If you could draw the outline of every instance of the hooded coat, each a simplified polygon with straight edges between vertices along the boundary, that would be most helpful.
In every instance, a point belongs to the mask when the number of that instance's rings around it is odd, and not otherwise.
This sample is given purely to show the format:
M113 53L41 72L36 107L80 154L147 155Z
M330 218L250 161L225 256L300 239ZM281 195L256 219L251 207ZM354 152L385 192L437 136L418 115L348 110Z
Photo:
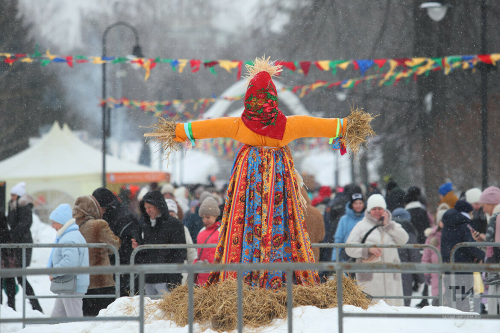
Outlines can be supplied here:
M77 198L73 207L73 217L87 243L104 243L109 244L119 249L122 241L112 232L107 222L101 219L100 207L96 199L91 196L82 196ZM89 248L89 266L110 266L109 254L113 252L105 248ZM90 275L90 283L88 289L102 288L115 286L115 282L113 278L113 274L107 274L105 275Z
M455 245L462 242L475 242L471 234L470 230L467 226L470 222L470 220L455 209L450 209L443 215L442 220L444 227L442 230L441 243L441 251L443 262L450 262L450 252ZM478 262L485 259L485 253L477 247L461 247L455 253L455 262L469 263Z
M170 216L167 205L163 196L160 191L150 191L145 195L140 203L140 209L142 213L141 226L143 233L143 238L144 244L186 244L184 226L177 218ZM140 251L137 255L137 263L144 264L170 264L174 263L181 264L187 259L187 249L163 249L161 250L148 250ZM181 284L182 280L181 272L172 274L147 274L145 279L146 283L152 284L159 283L167 283L167 287L170 289L176 285ZM145 203L148 203L158 208L160 212L153 225L151 220L145 209Z
M8 223L13 243L33 243L32 235L30 230L33 220L32 214L33 204L31 199L26 193L13 201L9 201L8 210ZM14 249L13 252L15 256L17 266L22 268L22 249ZM28 248L26 251L26 267L30 266L32 254L32 248Z
M345 243L347 240L352 230L357 223L363 219L364 215L364 210L359 213L354 212L354 210L350 208L350 202L345 205L345 215L342 216L340 220L336 231L335 236L334 243ZM334 248L332 252L332 261L336 261L336 248ZM341 253L346 251L343 248L338 250L342 251ZM342 256L340 256L341 260L342 261Z
M417 244L425 244L425 230L430 227L430 223L428 215L423 206L419 201L415 201L408 203L404 208L410 213L411 217L411 222L415 228L417 232Z
M355 225L348 238L346 243L360 243L367 232L375 226L379 225L379 227L372 231L366 239L365 244L406 244L409 238L408 235L401 225L393 221L391 213L388 210L390 222L385 226L380 225L378 221L369 214L369 211L365 211L365 215L363 219ZM396 296L403 296L401 273L356 273L357 280L364 285L365 291L371 295ZM398 250L394 248L383 248L380 263L400 264L400 260ZM368 248L346 248L346 254L353 258L358 258L357 262L362 258L368 259L369 255ZM401 306L405 305L403 299L389 299L385 302L391 305Z

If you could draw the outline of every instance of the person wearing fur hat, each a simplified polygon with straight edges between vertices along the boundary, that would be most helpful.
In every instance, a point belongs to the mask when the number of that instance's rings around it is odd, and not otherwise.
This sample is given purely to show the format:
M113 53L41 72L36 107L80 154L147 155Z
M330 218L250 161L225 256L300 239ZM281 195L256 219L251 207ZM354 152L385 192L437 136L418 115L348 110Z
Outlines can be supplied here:
M219 236L220 226L220 222L216 220L220 214L220 209L216 200L212 197L207 197L202 203L199 209L199 213L202 219L204 226L197 235L197 244L217 244ZM215 256L215 248L200 248L198 251L198 259L195 260L195 263L213 263ZM197 273L196 278L196 284L200 285L204 285L209 277L209 273Z
M61 204L51 213L49 218L53 227L57 232L54 244L85 244L86 240L81 233L72 216L72 210L70 204ZM47 268L76 267L89 267L89 248L53 248L47 264ZM83 317L83 298L57 298L55 302L51 317ZM76 291L73 293L64 293L63 295L83 296L86 292L90 282L88 274L80 274L76 276ZM54 275L49 277L51 281L56 276Z
M264 58L257 58L253 64L247 65L249 82L244 99L244 111L240 117L227 117L195 121L188 123L177 123L173 120L160 119L154 132L144 134L160 142L167 153L177 150L184 142L188 146L195 145L196 140L222 137L231 138L244 144L238 153L231 172L215 259L214 263L273 262L315 262L307 231L304 225L304 211L306 203L300 192L303 180L295 169L288 143L296 139L306 137L328 137L334 144L333 148L345 153L347 146L356 156L367 135L373 135L370 123L373 119L370 114L358 109L354 110L347 118L324 119L307 116L285 116L278 107L278 94L272 78L282 72L281 65ZM243 279L247 284L273 290L281 288L286 280L286 271L249 272L244 273ZM295 271L291 280L298 285L318 285L321 281L316 271ZM236 271L212 272L206 285L236 278Z
M441 247L441 239L442 217L449 208L448 204L441 204L438 208L436 215L436 225L433 227L425 230L426 240L425 244L435 246L439 251ZM439 278L438 273L425 273L425 281L426 285L431 286L432 296L439 296ZM434 251L429 248L424 248L421 261L423 263L439 263L438 254ZM437 299L433 299L432 306L438 306L439 302ZM421 303L424 307L428 301L423 299Z
M367 205L364 218L355 225L348 238L346 243L361 243L364 237L366 239L365 244L406 244L409 238L408 234L401 225L393 221L391 212L387 210L386 202L383 196L379 194L373 194L367 201ZM357 280L364 285L364 290L371 295L390 296L403 296L402 282L400 273L356 273ZM396 264L400 263L398 250L394 248L382 248L373 247L369 248L346 248L346 254L353 258L357 258L358 262L366 261ZM385 302L390 305L403 306L404 302L403 299L386 299Z
M458 201L458 197L454 194L453 189L453 185L451 182L447 182L440 186L438 191L439 193L440 200L438 204L447 203L450 208L454 208L455 203Z
M402 208L397 208L392 213L394 221L400 224L407 233L409 238L406 244L418 244L417 239L418 233L412 222L412 215L406 210ZM416 273L402 273L403 292L404 296L411 296L415 286L418 290L418 285L424 283L424 275ZM421 261L420 249L398 249L398 252L401 262L411 262L420 263ZM410 306L411 302L411 299L404 299L404 306Z
M337 243L345 243L347 240L352 230L357 223L363 219L364 215L365 207L365 203L363 199L363 195L360 193L355 193L351 195L350 201L346 204L345 209L345 214L340 219L335 235L334 242ZM339 249L340 252L339 257L340 261L344 262L349 259L345 252L345 248ZM337 249L334 248L332 252L332 261L336 261L336 255Z
M143 233L143 238L144 244L186 244L186 238L183 224L176 218L170 215L168 207L163 196L160 191L149 191L140 203L140 208L142 213L141 226ZM166 264L173 263L182 264L187 258L187 253L186 249L162 249L160 250L146 250L138 252L136 259L136 264ZM182 277L181 273L173 273L171 274L147 274L145 277L145 291L146 295L158 295L164 292L169 292L182 282ZM139 245L136 240L132 240L134 250Z
M472 205L473 209L471 224L475 230L481 233L485 233L487 228L488 221L486 215L483 210L479 201L482 191L478 188L473 188L465 191L465 201Z
M122 241L112 231L106 221L102 219L101 207L96 199L92 196L82 196L77 198L73 206L72 213L75 222L84 238L87 243L103 243L111 245L117 249L119 249ZM90 275L90 281L86 295L102 295L115 293L115 282L113 278L113 274L103 274L101 275ZM97 316L100 310L105 308L113 302L113 298L83 298L83 316ZM89 266L110 266L109 254L113 252L105 248L89 248Z
M424 206L422 205L421 200L422 195L420 188L414 186L409 188L407 193L404 198L405 202L405 210L409 212L411 216L411 222L415 228L417 232L417 240L418 244L425 244L425 238L424 231L430 227L430 223L429 218Z
M141 229L139 223L134 215L129 210L126 206L122 205L113 192L106 188L101 187L95 190L91 195L98 201L102 215L102 219L106 221L114 234L119 237L121 241L121 245L119 249L120 265L129 265L131 253L133 252L132 243L132 239L136 239L138 242L142 242ZM128 296L130 293L130 274L120 274L120 292L121 296ZM110 264L115 265L115 257L112 253L110 256Z

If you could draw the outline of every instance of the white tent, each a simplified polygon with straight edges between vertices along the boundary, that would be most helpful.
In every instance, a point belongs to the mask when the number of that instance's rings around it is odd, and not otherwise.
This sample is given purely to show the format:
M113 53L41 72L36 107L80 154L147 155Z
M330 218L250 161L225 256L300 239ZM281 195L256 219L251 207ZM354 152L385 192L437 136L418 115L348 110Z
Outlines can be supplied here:
M18 182L26 182L26 189L28 193L33 195L37 193L50 191L63 192L66 196L74 199L82 195L90 195L94 190L102 185L102 155L101 151L89 146L74 135L65 123L62 130L56 121L48 134L33 146L11 157L0 162L0 180L7 182L7 191ZM139 182L166 181L166 175L149 167L116 158L108 155L106 159L107 178L109 183L126 183Z

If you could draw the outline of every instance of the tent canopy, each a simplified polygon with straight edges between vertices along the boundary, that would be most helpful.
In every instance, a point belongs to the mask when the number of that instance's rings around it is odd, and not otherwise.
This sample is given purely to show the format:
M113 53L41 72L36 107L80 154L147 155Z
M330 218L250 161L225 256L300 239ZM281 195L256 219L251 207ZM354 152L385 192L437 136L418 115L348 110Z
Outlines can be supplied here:
M90 146L74 135L66 124L61 129L57 121L55 122L48 134L43 137L40 141L31 147L11 157L0 162L0 180L7 181L7 191L18 182L22 181L26 182L26 191L32 194L36 192L54 190L63 192L74 198L83 195L89 195L97 188L101 186L102 166L102 155L101 151ZM117 183L121 180L128 180L128 182L138 182L167 181L166 173L142 165L107 155L106 162L107 180Z

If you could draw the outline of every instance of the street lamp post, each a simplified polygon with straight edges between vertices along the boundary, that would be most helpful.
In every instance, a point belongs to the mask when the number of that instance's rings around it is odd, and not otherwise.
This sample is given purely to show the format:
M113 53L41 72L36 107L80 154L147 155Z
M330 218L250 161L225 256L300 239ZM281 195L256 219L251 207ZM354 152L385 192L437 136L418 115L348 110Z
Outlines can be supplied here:
M107 107L106 102L106 63L102 63L102 97L103 101L102 108L102 160L102 186L106 188L106 160L107 144L106 140L109 135L110 129L110 111ZM116 22L105 29L103 34L102 45L102 59L105 60L106 54L106 40L108 32L113 28L117 26L123 26L128 28L132 30L135 36L135 45L132 53L134 56L142 58L143 57L141 48L139 45L139 38L137 30L132 26L124 22ZM106 123L106 119L108 120Z
M487 107L488 100L487 81L488 67L485 63L481 68L481 140L482 162L482 188L484 189L488 187L488 151L487 136L488 105ZM450 5L444 1L438 2L426 2L420 5L420 8L427 10L429 17L433 20L437 22L443 19ZM480 26L481 54L487 54L487 11L486 0L481 0L481 19Z

